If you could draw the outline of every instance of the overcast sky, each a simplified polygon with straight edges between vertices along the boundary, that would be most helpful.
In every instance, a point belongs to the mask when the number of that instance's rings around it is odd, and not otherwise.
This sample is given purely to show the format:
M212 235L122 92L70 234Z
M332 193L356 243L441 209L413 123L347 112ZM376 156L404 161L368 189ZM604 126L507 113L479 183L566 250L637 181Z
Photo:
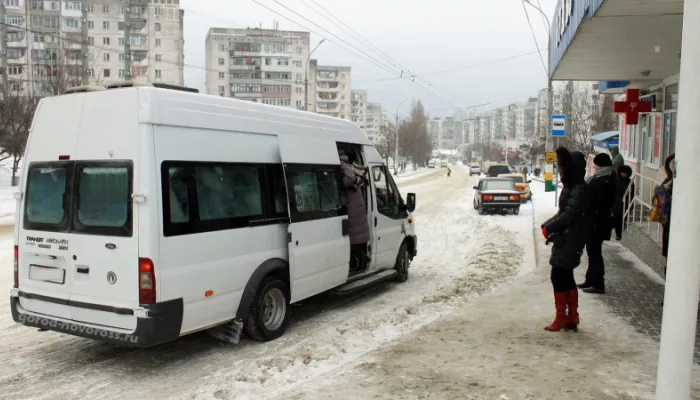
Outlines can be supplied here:
M513 102L524 101L546 85L546 76L520 0L277 0L195 0L180 0L181 6L185 11L185 63L194 66L185 69L186 84L204 90L205 66L204 47L206 34L210 26L240 28L259 26L272 29L275 19L282 30L303 30L312 32L312 49L324 36L328 40L312 55L323 65L352 66L352 89L367 89L371 102L380 102L393 116L401 100L420 98L431 116L452 115L454 108L492 103L479 109L484 110ZM546 64L547 35L541 14L532 7L526 6ZM356 32L370 44L380 50L380 54L334 24L342 25L331 17L327 19L313 9L325 13L313 3L315 2ZM415 80L424 90L407 80L385 80L399 77L401 68L419 76ZM551 21L557 0L538 0ZM360 54L366 53L375 59L369 61L344 49L340 45ZM298 25L256 3L256 1L303 25ZM281 4L311 20L316 26L284 8ZM527 53L532 54L500 62L494 61ZM342 39L357 47L361 52L342 42ZM409 106L406 102L399 111L406 112ZM489 65L467 68L484 62ZM383 68L377 65L380 61L388 65Z

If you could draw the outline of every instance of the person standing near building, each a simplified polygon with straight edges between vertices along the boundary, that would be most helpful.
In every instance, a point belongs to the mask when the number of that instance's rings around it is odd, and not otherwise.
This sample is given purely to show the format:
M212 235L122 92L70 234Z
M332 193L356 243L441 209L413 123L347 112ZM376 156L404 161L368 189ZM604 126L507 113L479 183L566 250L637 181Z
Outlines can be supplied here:
M547 242L553 244L550 260L551 270L550 278L553 286L556 314L554 321L543 329L549 331L572 330L577 331L579 323L578 308L578 291L574 277L574 269L580 265L580 261L587 238L587 232L588 228L587 215L590 199L589 188L585 181L586 165L586 157L580 152L570 153L565 147L560 147L556 152L559 165L559 172L563 186L559 199L559 211L541 226L542 232Z
M586 247L589 263L584 284L577 285L587 293L600 294L605 294L605 285L604 281L605 269L602 248L603 242L610 240L613 226L611 213L616 194L615 173L612 166L612 161L607 154L601 153L594 157L595 172L587 181L590 192L589 219L589 229Z
M612 159L612 163L613 171L617 172L621 166L625 165L623 156L621 155L619 151L619 147L615 146L610 149L610 151L613 157Z
M629 166L623 165L617 170L616 187L616 196L612 211L616 236L616 240L620 241L622 237L623 227L624 215L630 207L635 194L635 185L631 178L632 176L632 170ZM629 194L625 196L629 189Z
M676 176L675 159L675 153L671 153L664 161L664 167L666 174L666 178L663 182L662 185L666 186L668 195L666 199L668 203L663 205L666 210L667 216L661 224L662 226L662 254L666 259L668 256L668 252L671 218L672 196L673 190L673 182ZM666 277L667 271L667 264L664 268L664 274Z

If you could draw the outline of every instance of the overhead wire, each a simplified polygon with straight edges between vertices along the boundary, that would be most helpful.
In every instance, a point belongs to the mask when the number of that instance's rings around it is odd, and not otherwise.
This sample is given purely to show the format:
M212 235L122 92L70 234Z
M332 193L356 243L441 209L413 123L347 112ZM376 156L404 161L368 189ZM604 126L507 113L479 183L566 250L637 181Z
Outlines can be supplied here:
M367 53L360 50L360 54L328 38L325 39L334 44L342 49L363 59L376 66L385 70L395 76L396 71L386 65L386 63L381 62L379 63L375 62L376 58L370 56L369 58L361 54L366 54ZM256 0L251 0L255 3L266 9L311 32L321 36L320 34L304 25L277 11L264 4L263 4ZM420 84L409 80L406 80L411 83L417 88L425 93L434 97L445 103L450 104L456 108L455 104ZM284 4L283 7L287 8ZM323 28L320 29L327 31ZM345 42L342 38L341 41ZM338 36L333 34L333 36Z
M538 42L528 13L525 4L524 0L521 0L521 4L523 8L529 27L533 37L533 39L537 48L540 53L540 59L546 75L548 75L548 71L543 58L541 54L541 50Z

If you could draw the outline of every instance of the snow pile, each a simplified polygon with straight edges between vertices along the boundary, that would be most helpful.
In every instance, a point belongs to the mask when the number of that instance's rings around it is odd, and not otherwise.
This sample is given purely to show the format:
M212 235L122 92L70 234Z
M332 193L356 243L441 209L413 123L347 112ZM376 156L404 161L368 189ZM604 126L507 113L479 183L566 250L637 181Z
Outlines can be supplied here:
M18 191L18 188L11 186L12 176L12 159L7 159L0 162L0 226L14 225L16 210L16 206L17 202L14 198L14 194ZM21 173L18 169L18 175ZM20 169L22 165L20 162Z

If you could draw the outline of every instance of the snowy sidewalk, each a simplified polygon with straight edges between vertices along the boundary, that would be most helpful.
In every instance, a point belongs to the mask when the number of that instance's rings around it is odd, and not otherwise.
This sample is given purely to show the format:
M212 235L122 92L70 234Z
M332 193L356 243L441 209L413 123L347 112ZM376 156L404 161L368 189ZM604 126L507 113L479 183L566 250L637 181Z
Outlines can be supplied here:
M602 296L580 295L581 326L578 333L570 332L548 333L542 328L553 319L554 311L548 264L549 248L536 236L536 246L539 261L535 271L496 291L477 298L464 309L406 336L391 346L379 349L363 357L352 366L321 377L295 393L284 393L284 399L316 398L317 393L324 393L324 399L584 399L654 399L658 344L650 336L640 333L606 306ZM696 371L692 399L700 399L700 371ZM534 216L537 225L550 216L551 212L540 211ZM582 281L585 268L585 264L576 270L578 282Z

